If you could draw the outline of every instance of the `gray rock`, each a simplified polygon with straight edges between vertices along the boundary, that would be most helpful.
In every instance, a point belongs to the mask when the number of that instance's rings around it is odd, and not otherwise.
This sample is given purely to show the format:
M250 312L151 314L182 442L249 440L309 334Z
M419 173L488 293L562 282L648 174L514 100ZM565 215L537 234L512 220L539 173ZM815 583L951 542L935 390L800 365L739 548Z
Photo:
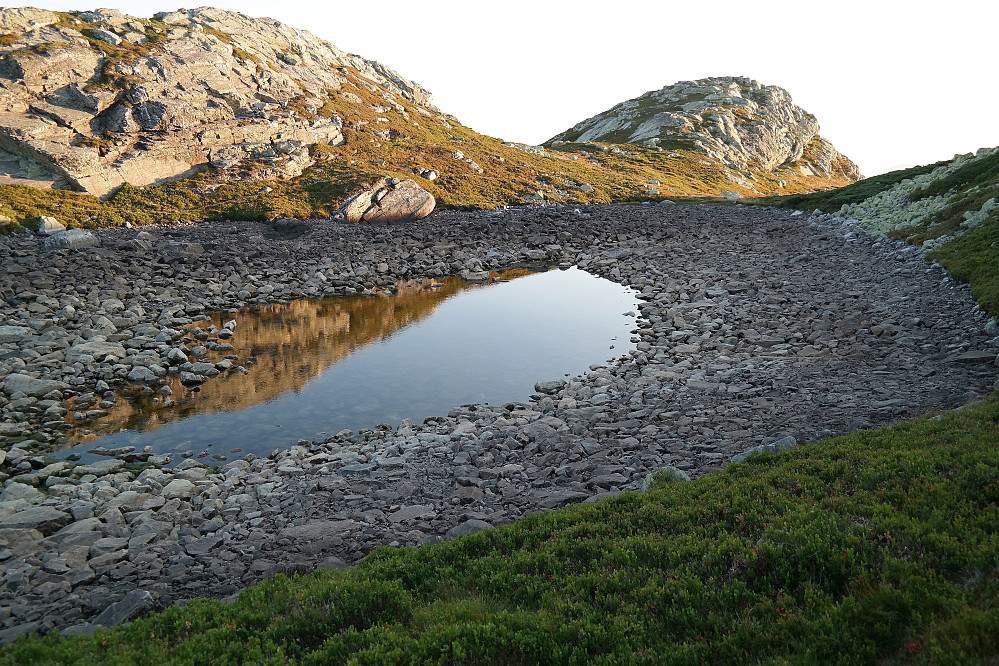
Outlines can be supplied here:
M99 340L92 340L72 345L66 352L66 362L72 363L80 359L80 357L85 355L93 357L96 361L100 362L124 359L128 355L122 343Z
M158 381L158 377L150 368L141 366L134 366L129 372L127 376L128 381L135 383L154 383Z
M46 536L54 533L72 521L72 515L48 506L32 506L0 518L0 529L36 529Z
M452 538L473 534L493 527L490 523L477 519L469 519L457 525L449 530L447 534Z
M90 558L97 558L120 551L126 548L128 544L128 539L123 537L104 537L96 541L90 546L89 553Z
M179 348L171 348L167 354L167 358L169 362L176 365L180 365L188 362L189 358L183 349Z
M181 383L186 386L194 386L202 384L206 381L206 376L201 375L186 371L182 371L180 374Z
M554 509L561 508L570 504L577 503L584 501L589 495L586 493L568 490L553 490L555 491L539 492L536 505L543 509Z
M199 539L197 539L185 545L185 549L188 554L192 556L199 557L204 556L214 551L222 541L221 537L215 536L210 536Z
M560 391L566 386L566 382L563 380L553 380L549 381L544 381L535 383L535 391L547 394L554 394Z
M183 499L190 499L197 491L196 486L190 481L186 479L174 479L165 486L162 491L162 495L168 499L176 498Z
M402 507L397 511L389 515L390 522L398 522L416 519L429 514L435 513L433 505L411 505Z
M62 249L77 250L95 247L99 247L101 244L100 239L91 232L83 229L68 229L47 237L43 242L44 249L49 250L57 250Z
M994 352L973 350L957 355L953 360L957 362L972 364L993 364L997 357Z
M281 535L294 540L310 541L332 536L339 536L357 525L353 520L341 520L337 521L325 520L312 520L301 525L287 527L282 530Z
M105 475L112 474L122 469L125 465L124 461L112 459L102 460L89 464L77 465L73 470L75 474L80 475L92 474L100 477Z
M4 392L10 395L20 392L30 396L41 397L53 391L61 391L66 389L67 385L61 381L35 378L28 375L17 373L13 373L6 376L1 385Z
M3 344L13 342L20 342L31 335L31 329L23 326L16 326L4 325L0 327L0 344Z
M32 504L36 504L40 503L45 499L46 495L32 486L20 483L8 482L1 494L0 492L0 502L10 502L18 500L22 500Z
M153 609L155 604L152 596L147 590L138 589L127 592L123 599L110 605L96 617L92 620L92 624L108 628L116 627L124 623L135 619Z

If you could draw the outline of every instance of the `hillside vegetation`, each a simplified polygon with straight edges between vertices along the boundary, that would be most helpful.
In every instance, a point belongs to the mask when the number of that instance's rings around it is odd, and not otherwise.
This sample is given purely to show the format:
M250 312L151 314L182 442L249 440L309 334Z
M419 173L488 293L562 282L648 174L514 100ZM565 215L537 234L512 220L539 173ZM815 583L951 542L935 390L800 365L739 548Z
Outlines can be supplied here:
M867 232L884 235L922 246L929 258L942 264L957 278L971 284L972 294L984 309L994 315L999 315L999 149L982 149L975 155L963 155L949 161L887 173L833 191L754 199L752 203L801 209L807 211L817 210L841 218L856 220L858 225Z
M619 663L678 664L723 663L983 663L999 657L999 533L999 401L994 397L974 407L881 430L861 432L782 454L761 454L691 483L666 483L648 493L637 493L533 516L510 525L419 550L380 548L353 570L283 577L243 591L236 602L197 601L92 637L31 637L1 651L4 664L149 663L316 663L400 664Z

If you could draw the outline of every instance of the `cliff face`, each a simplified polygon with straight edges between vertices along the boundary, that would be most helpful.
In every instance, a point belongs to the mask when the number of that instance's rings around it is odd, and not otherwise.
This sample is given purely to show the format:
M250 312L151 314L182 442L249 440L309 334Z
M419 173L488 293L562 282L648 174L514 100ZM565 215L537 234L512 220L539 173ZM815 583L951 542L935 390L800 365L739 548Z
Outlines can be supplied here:
M342 118L325 104L335 94L339 103L363 104L353 92L362 86L383 100L385 110L439 117L428 91L383 65L344 52L309 33L269 19L256 19L234 12L204 8L157 14L148 21L105 9L79 13L59 13L31 8L0 9L0 180L67 188L103 195L125 182L146 186L212 166L230 170L248 161L257 163L256 178L294 177L312 163L309 145L342 143Z
M805 176L841 177L853 182L861 177L858 167L819 134L819 125L815 117L793 103L789 92L777 86L766 86L745 77L719 77L693 81L683 81L627 101L582 122L552 138L548 143L556 146L561 142L579 142L640 143L667 148L680 146L692 148L734 169L777 173L782 170L795 169Z

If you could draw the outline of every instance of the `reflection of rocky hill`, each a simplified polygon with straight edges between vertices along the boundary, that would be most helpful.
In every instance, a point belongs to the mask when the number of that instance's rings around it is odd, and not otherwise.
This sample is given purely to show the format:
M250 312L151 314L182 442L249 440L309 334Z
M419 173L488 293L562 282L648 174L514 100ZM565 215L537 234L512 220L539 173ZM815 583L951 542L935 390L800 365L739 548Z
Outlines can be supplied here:
M126 429L151 430L186 416L222 410L237 411L275 398L289 391L299 390L320 373L360 347L389 337L404 327L433 315L438 304L461 291L481 285L467 284L452 276L443 280L415 280L399 284L397 294L319 300L303 299L284 305L253 306L234 315L221 315L214 318L215 324L233 317L237 320L236 335L229 341L236 347L234 351L210 354L205 360L217 362L227 354L239 355L233 362L251 368L247 375L234 371L209 381L197 392L183 386L175 374L167 379L177 405L165 409L154 397L140 394L122 400L100 423L89 423L87 428L96 432L87 434L82 428L69 433L71 442L90 441L101 435ZM490 277L508 280L530 274L528 269L516 269L500 273L490 273Z

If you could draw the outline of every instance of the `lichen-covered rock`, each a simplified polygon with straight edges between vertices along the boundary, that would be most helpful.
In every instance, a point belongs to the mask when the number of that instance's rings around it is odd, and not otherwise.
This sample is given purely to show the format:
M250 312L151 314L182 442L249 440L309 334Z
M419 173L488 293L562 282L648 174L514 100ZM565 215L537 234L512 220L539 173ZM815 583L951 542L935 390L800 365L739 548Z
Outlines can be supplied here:
M956 155L952 161L938 166L929 172L904 179L890 187L860 202L843 205L838 212L838 216L856 221L863 230L878 235L920 227L930 223L949 207L965 196L965 191L959 188L940 195L911 197L917 191L926 189L960 169L988 168L985 161L993 159L999 152L999 147L981 149L974 154ZM966 210L963 214L964 220L954 232L923 241L923 249L929 251L977 226L999 207L995 198L989 198L976 210Z
M549 142L561 141L659 144L664 141L680 141L733 169L755 169L773 171L779 168L798 168L801 174L827 177L835 175L854 181L861 177L858 167L818 134L819 125L815 117L793 103L790 95L784 88L763 85L746 77L718 77L677 83L627 101L582 122L552 138Z

